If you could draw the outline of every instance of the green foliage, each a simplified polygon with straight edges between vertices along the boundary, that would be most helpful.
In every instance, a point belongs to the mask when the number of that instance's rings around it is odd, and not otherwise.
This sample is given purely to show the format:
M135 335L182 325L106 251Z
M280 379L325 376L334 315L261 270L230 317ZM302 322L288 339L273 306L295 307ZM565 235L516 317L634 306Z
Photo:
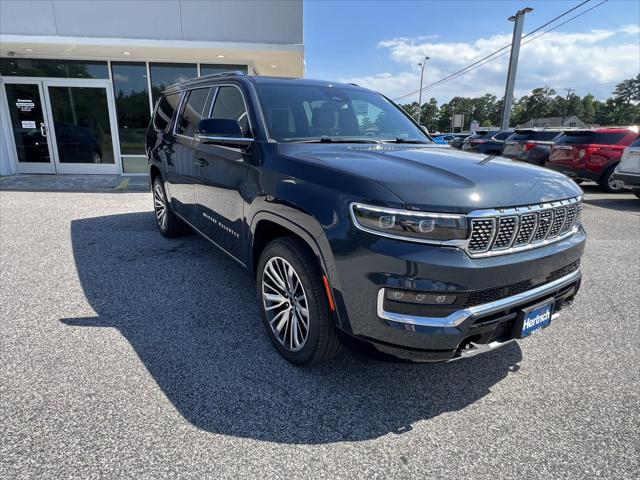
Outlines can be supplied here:
M515 99L512 106L511 125L522 124L533 118L561 116L575 116L587 123L596 123L602 125L632 125L640 122L640 74L634 78L625 80L618 84L612 93L613 97L603 102L595 99L590 93L582 97L573 93L567 97L546 86L533 89L531 94ZM450 131L453 114L464 114L464 130L468 130L472 120L476 120L483 126L495 126L501 123L503 101L490 94L473 98L456 96L439 107L435 98L432 98L421 106L421 124L427 126L430 131ZM417 120L418 116L418 102L401 106L407 113Z

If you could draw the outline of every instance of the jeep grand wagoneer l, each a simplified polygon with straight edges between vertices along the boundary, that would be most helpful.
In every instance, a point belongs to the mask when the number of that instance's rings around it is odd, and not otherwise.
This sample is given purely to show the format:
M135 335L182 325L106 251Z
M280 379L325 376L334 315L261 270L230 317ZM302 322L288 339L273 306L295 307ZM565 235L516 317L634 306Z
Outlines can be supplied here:
M160 233L171 238L191 227L256 274L258 303L267 333L277 349L287 360L302 366L327 360L340 348L339 336L350 336L369 343L382 352L417 361L446 361L470 356L499 347L549 325L577 293L581 278L579 264L586 238L580 220L582 190L563 174L501 158L438 147L406 113L381 94L356 86L304 79L253 77L237 74L226 74L197 78L168 88L158 100L146 141L155 212Z

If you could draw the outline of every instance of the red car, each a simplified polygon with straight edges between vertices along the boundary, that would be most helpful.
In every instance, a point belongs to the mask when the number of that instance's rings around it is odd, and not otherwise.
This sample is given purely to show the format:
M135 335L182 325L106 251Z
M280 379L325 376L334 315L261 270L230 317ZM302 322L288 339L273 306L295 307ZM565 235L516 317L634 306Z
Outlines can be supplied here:
M598 128L587 130L575 130L567 131L555 140L555 144L552 148L547 162L545 166L553 170L558 171L578 181L585 180L598 182L601 188L608 192L618 192L623 190L622 182L618 181L613 178L614 169L620 161L624 148L628 146L638 138L638 130L633 128Z

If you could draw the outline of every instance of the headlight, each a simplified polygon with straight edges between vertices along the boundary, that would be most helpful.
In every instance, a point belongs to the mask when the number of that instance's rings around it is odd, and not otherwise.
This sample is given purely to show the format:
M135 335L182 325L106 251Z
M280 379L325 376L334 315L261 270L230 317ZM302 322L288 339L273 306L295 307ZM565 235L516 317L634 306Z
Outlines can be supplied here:
M406 240L427 243L437 243L445 241L466 239L468 235L468 221L465 215L438 213L417 212L365 205L360 203L352 203L350 207L353 221L359 229L372 233L384 236Z

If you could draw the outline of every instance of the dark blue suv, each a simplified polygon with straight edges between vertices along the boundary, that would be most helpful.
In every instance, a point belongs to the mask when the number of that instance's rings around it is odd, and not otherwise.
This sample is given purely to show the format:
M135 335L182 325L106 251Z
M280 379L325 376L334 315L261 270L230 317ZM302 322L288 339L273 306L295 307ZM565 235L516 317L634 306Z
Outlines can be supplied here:
M195 79L169 87L158 100L145 140L155 213L160 233L171 238L193 228L255 275L257 299L266 331L278 352L297 365L320 363L337 354L345 337L368 343L382 352L417 361L449 361L491 350L549 325L577 293L581 279L579 264L586 238L580 220L582 191L564 175L501 158L439 148L403 110L381 94L356 86L319 81L224 74Z
M462 146L462 150L490 155L501 155L504 148L505 140L514 133L513 130L488 130L486 131L478 131L465 139Z

